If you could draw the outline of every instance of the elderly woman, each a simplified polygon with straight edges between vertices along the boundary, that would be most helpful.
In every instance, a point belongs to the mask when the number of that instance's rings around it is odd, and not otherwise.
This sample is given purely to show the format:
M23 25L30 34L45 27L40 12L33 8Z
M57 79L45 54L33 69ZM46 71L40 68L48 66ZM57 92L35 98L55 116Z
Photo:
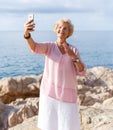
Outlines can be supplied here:
M81 75L81 76L85 74L85 66L80 57L79 52L76 47L75 47L71 45L66 41L68 37L72 35L74 30L74 26L73 25L69 19L62 19L58 21L57 21L55 25L54 26L54 30L57 36L57 38L55 42L51 43L52 42L41 43L35 42L31 36L30 32L34 31L35 25L32 21L28 21L25 23L24 30L24 37L26 40L32 52L45 55L45 64L43 76L40 89L40 95L39 110L38 123L38 127L42 130L80 130L80 126L79 115L77 105L77 81L76 79L77 75Z

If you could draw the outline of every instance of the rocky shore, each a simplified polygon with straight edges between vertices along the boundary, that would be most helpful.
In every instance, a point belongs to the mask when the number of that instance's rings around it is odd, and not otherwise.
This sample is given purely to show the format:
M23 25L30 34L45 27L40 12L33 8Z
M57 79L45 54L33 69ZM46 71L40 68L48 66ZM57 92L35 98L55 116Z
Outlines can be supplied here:
M20 76L16 77L4 78L0 80L0 130L38 130L40 129L36 128L38 113L38 105L39 99L40 85L42 77L42 73L41 75L35 76L34 75L28 76ZM79 111L81 123L81 130L113 130L113 70L107 68L101 67L93 67L95 68L88 69L85 76L77 78L78 82L78 97Z

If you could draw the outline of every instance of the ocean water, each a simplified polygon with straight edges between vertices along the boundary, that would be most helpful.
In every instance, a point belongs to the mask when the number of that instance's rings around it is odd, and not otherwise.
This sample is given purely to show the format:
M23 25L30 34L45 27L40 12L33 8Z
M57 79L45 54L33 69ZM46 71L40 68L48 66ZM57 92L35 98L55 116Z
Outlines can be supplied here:
M30 75L37 75L43 72L44 64L44 56L42 55L38 55L31 53L27 44L23 37L23 32L14 31L16 32L3 31L5 32L0 32L0 78L17 76ZM81 55L82 60L83 60L86 65L87 68L91 68L97 66L103 66L108 68L113 69L113 31L78 31L74 33L72 37L71 37L67 40L70 44L75 45L78 49ZM53 32L49 31L41 31L37 32L37 31L32 34L32 35L35 40L36 41L41 42L50 41L54 41L56 40L56 36Z

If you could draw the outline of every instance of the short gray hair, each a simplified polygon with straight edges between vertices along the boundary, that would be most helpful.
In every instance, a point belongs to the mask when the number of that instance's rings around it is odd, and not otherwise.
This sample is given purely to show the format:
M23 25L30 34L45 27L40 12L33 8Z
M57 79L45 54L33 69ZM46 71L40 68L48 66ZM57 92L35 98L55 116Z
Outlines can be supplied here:
M56 34L56 30L59 24L62 23L67 23L69 28L69 33L68 37L72 35L74 31L74 26L71 21L72 20L64 18L59 20L54 24L54 31Z

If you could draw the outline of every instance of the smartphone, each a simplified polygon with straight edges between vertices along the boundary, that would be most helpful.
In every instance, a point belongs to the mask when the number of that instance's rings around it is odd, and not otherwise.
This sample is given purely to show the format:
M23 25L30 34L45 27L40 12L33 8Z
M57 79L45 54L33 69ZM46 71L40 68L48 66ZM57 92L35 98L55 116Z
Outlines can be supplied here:
M28 21L34 21L34 14L29 14L28 17Z

